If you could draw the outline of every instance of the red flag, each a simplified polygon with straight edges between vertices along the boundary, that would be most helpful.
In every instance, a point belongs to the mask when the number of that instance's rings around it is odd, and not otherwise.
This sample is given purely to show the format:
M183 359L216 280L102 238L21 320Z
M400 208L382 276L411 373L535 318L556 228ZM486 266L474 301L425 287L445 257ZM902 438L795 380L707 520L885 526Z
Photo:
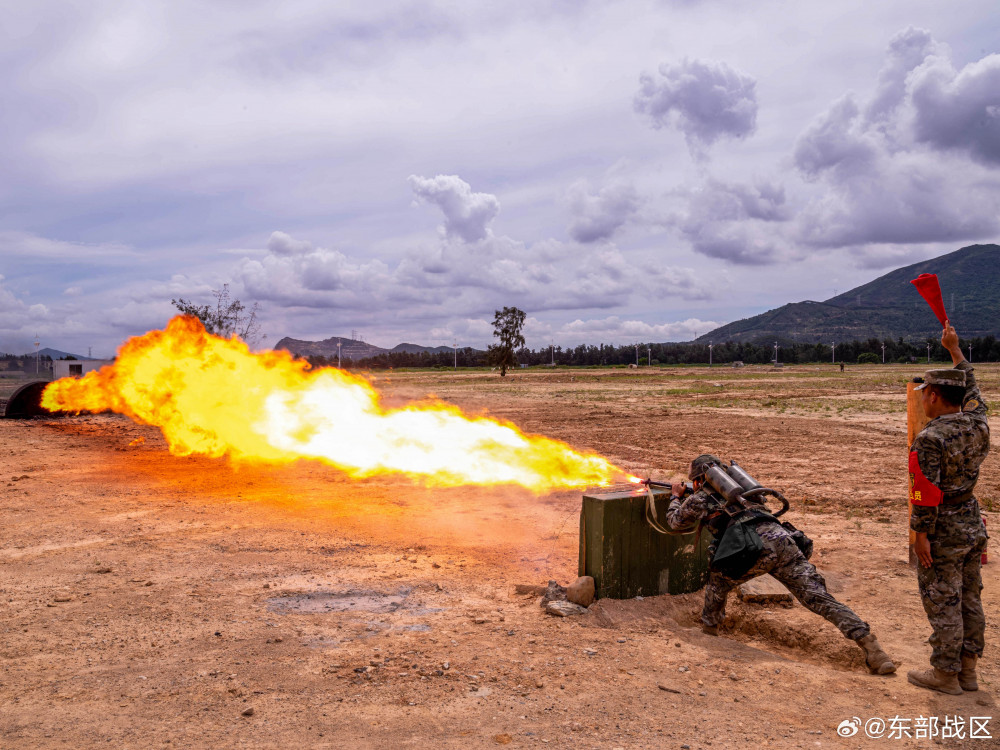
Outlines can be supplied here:
M942 296L937 276L934 274L923 273L911 282L915 287L931 308L943 327L946 325L948 319L944 308Z

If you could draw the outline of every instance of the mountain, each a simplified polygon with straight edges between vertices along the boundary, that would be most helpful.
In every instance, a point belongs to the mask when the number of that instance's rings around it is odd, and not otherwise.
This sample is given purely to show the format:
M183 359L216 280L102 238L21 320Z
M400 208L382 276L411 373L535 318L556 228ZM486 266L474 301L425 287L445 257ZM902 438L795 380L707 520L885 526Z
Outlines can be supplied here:
M340 344L340 358L348 360L362 359L386 353L388 350L368 344L362 341L340 337L333 337L317 342L300 340L288 337L279 340L273 349L284 349L299 357L318 356L334 359L338 358L338 344Z
M286 350L299 357L314 356L321 356L331 359L336 359L338 355L337 349L340 342L340 355L342 359L356 360L388 353L401 353L416 354L425 352L430 354L451 353L455 350L448 346L429 347L408 343L401 343L390 350L375 346L359 340L333 337L317 342L307 341L286 337L279 340L274 348Z
M41 348L37 353L33 351L19 356L33 358L37 356L43 357L47 356L55 360L65 357L72 357L81 361L93 359L93 358L80 355L71 354L63 351L47 347L45 348Z
M806 301L787 304L753 317L729 323L696 339L699 344L711 341L802 343L895 338L920 342L938 334L940 325L928 306L909 282L922 273L937 273L948 315L963 338L1000 335L1000 245L989 244L968 246L945 255L898 269L856 288L822 302Z

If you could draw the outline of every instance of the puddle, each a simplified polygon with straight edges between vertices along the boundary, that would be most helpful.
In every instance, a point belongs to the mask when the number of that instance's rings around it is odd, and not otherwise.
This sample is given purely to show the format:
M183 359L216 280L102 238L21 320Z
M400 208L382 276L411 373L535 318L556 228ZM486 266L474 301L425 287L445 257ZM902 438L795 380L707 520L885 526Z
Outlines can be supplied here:
M341 592L317 592L305 594L298 594L268 599L268 610L281 614L300 613L351 612L382 613L391 613L407 607L406 601L413 589L403 588L394 593L390 593L367 590L352 590Z

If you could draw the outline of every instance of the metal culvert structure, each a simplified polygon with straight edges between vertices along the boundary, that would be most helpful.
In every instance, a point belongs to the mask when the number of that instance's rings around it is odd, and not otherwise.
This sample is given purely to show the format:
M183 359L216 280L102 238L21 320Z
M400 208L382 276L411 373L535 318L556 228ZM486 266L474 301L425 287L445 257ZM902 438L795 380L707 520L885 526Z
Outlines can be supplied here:
M50 381L45 380L29 381L19 388L6 400L0 399L0 417L5 418L24 419L39 416L59 416L67 414L67 412L53 412L41 406L41 400L43 392Z

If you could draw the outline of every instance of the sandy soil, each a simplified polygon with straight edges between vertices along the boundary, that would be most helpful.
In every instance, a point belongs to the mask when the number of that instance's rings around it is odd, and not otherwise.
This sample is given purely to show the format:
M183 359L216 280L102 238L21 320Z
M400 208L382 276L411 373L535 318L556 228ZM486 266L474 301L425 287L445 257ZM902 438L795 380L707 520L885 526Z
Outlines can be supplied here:
M984 573L990 651L981 663L980 692L951 698L909 686L904 671L927 665L929 630L907 562L905 484L905 367L869 367L840 373L832 368L532 371L501 378L483 373L377 375L377 384L393 403L433 393L474 413L486 411L534 431L601 453L632 470L666 478L703 450L733 458L793 500L792 520L816 540L816 562L836 593L868 621L901 670L888 678L867 675L855 645L801 606L769 608L732 600L725 634L711 639L696 627L701 594L596 603L584 616L561 619L544 614L535 596L515 594L516 584L567 583L576 577L580 491L536 497L520 490L471 488L427 490L395 478L355 482L318 463L233 469L226 461L170 456L157 430L114 415L0 422L0 669L0 748L457 747L703 748L932 747L932 740L840 738L835 728L845 719L989 716L992 736L999 737L1000 547ZM994 453L985 464L979 491L984 507L1000 509L1000 461ZM985 366L979 372L988 400L1000 393L1000 368ZM995 740L942 741L945 747L998 747ZM1000 529L1000 512L987 512L989 528Z

